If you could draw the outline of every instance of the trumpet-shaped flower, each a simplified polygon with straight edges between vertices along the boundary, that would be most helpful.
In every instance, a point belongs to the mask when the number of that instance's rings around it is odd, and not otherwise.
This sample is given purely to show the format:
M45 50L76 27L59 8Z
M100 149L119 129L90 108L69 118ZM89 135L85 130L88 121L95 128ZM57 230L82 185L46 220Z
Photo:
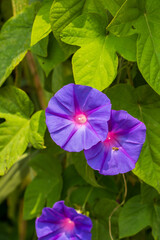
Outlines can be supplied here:
M86 86L72 84L68 84L59 90L51 99L46 110L46 123L52 139L58 145L65 150L72 152L78 152L84 149L89 149L100 141L104 141L108 133L108 121L110 117L111 107L110 101L106 95L96 89Z
M91 233L92 223L90 218L84 215L78 213L72 208L68 207L64 205L64 201L60 201L54 204L53 208L44 208L40 217L36 219L36 230L38 238L38 240L91 240Z
M139 157L143 144L145 141L146 132L146 128L144 124L126 112L122 110L118 111L112 110L111 113L111 117L108 123L108 134L106 140L100 142L88 150L85 150L85 156L90 167L100 172L100 174L107 175L114 175L127 172L135 168L135 165Z

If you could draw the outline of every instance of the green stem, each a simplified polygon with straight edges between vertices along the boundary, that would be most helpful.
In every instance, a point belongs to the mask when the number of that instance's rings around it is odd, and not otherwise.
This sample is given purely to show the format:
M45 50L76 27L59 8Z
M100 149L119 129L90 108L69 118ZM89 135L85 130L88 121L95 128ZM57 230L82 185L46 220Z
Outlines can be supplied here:
M123 201L118 205L114 208L109 217L109 231L110 239L113 240L114 240L113 236L112 235L111 223L111 219L113 215L125 202L127 194L127 184L126 179L124 174L122 174L124 183L124 192Z
M82 210L85 210L85 207L88 200L94 188L93 186L92 186L88 193L82 206ZM102 177L102 176L98 179L98 183Z
M93 190L93 188L92 186L88 193L82 206L82 209L84 212L86 204Z
M134 85L133 82L130 71L130 67L128 65L127 68L127 73L129 81L132 87Z
M26 56L27 62L30 69L31 75L32 73L34 85L37 93L37 97L38 97L41 108L44 109L46 108L46 104L47 104L44 93L44 90L41 83L39 75L37 70L35 61L31 53L32 52L28 52Z
M120 83L122 70L123 62L124 61L123 58L120 58L119 62L118 73L117 80L117 84L119 84Z

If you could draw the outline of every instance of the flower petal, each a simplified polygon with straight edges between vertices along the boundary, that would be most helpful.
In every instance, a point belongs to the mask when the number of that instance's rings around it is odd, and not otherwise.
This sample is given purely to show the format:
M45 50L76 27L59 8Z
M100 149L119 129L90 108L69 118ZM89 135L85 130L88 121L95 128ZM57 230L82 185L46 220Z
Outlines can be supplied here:
M43 237L38 238L38 240L70 240L70 238L69 238L64 234L66 233L62 233L55 235L53 234L55 233L52 233Z
M54 232L61 228L59 221L63 219L64 217L63 211L62 214L60 211L58 212L53 209L49 208L44 208L40 217L36 219L36 223L37 235L38 237L42 237L49 234Z
M78 232L80 233L76 233L77 239L80 240L91 240L92 235L91 234L90 232Z
M127 172L134 168L140 154L143 144L145 140L146 132L146 128L144 124L137 119L136 119L123 110L119 111L112 110L111 117L109 121L109 137L104 142L100 142L94 146L90 149L84 151L87 162L93 169L98 170L101 174L106 175L114 175Z
M65 150L72 152L78 152L84 149L88 149L100 141L105 140L108 132L107 122L110 116L111 108L110 100L108 99L106 95L96 89L86 86L72 84L68 84L58 91L51 99L46 110L46 123L49 131L54 142ZM76 121L76 117L83 114L85 115L87 121L80 123Z
M76 129L74 124L71 124L57 131L49 133L51 134L52 141L53 139L56 143L58 145L64 149L65 150L69 151L71 150L72 152L72 147L71 149L69 148L68 150L67 145L71 138L75 133L78 130Z
M88 165L92 168L99 171L101 173L99 174L108 175L114 175L127 172L131 170L135 167L135 163L133 159L128 155L126 155L119 147L119 150L113 150L111 147L111 146L107 148L103 143L104 142L101 142L99 143L91 148L91 149L85 151L85 156L87 160ZM96 154L92 154L96 152L98 153Z
M88 149L92 147L94 145L101 140L99 136L98 136L96 131L88 123L85 125L80 126L77 130L73 130L68 138L66 142L62 147L65 150L71 152L79 152L83 150L84 149Z
M65 206L64 211L66 217L71 219L72 221L78 214L75 209Z
M84 112L92 111L94 109L102 107L105 105L111 105L110 102L109 98L103 93L98 90L97 89L86 86L79 85L75 85L74 88L75 95L81 111ZM106 113L107 115L109 111L109 115L110 114L110 110L108 108L108 111Z
M56 99L64 108L68 110L69 113L75 114L75 110L74 93L74 84L71 83L71 84L66 85L57 92L56 93L53 98L57 98ZM52 106L53 109L58 106Z
M76 226L77 232L79 228L79 230L80 232L83 228L83 231L91 231L92 226L92 222L91 219L84 215L80 214L78 214L74 219L74 221Z
M44 221L41 219L42 220L38 219L37 218L36 223L37 235L39 238L42 237L46 236L50 234L55 235L55 232L61 228L60 224L47 221Z
M101 169L100 170L100 174L107 175L115 175L121 173L125 173L132 170L134 167L135 169L135 163L131 157L127 154L126 154L120 149L117 151L112 150L111 149L110 154L111 155L107 154L103 165Z
M91 148L87 150L84 150L84 153L87 160L88 165L95 170L96 170L100 171L102 168L104 164L104 160L105 162L106 160L107 155L109 155L110 151L110 149L105 149L105 147L103 143L104 142L100 142ZM108 154L106 154L107 152Z
M46 122L48 129L50 133L57 132L55 131L62 130L63 132L63 128L72 124L74 128L74 124L73 121L70 120L60 116L56 116L46 111Z
M36 219L36 229L37 235L39 240L80 240L84 239L89 240L91 239L91 234L90 232L92 227L92 223L89 217L86 216L78 213L72 208L65 206L64 201L60 201L56 203L55 203L53 207L54 208L44 208L40 217Z
M60 201L56 202L53 206L53 210L57 212L63 216L65 216L64 211L65 206L64 201Z
M43 221L47 221L52 222L54 223L54 219L56 219L56 222L60 220L64 217L63 211L61 211L59 210L57 214L57 207L55 211L54 206L53 209L48 207L46 207L42 210L42 214L40 218L39 216L39 219L43 219Z
M81 214L79 214L74 220L76 228L75 226L75 232L77 237L82 240L84 239L87 240L91 240L91 235L90 230L91 232L92 224L91 219Z

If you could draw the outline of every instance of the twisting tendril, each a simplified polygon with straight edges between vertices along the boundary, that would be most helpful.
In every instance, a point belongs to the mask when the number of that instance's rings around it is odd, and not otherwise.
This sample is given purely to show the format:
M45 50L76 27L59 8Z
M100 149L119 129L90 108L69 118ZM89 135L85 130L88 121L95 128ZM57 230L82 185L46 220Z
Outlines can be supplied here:
M109 217L109 233L111 240L115 240L114 239L112 235L112 232L111 219L113 215L125 202L127 194L127 184L126 179L124 174L122 174L124 183L124 192L123 201L118 205L114 208Z

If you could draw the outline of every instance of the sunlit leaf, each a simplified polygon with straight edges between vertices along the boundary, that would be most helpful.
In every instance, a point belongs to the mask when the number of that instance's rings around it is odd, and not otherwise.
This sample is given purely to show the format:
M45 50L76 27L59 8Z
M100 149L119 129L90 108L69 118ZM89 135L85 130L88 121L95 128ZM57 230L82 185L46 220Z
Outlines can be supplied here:
M98 89L102 90L109 86L113 81L117 74L118 58L116 52L120 53L124 57L131 61L135 61L136 57L136 45L135 47L136 40L136 36L124 38L119 38L110 33L109 36L106 32L106 27L108 23L100 15L91 13L89 14L84 14L76 19L64 29L61 35L63 41L69 44L81 46L81 48L74 54L73 59L73 71L76 84L88 85Z
M82 1L76 0L69 0L71 1L65 0L55 0L52 5L50 13L50 17L51 25L54 35L59 42L65 53L65 54L69 56L70 54L74 52L76 48L72 46L67 45L61 42L60 35L63 29L78 16L82 13L83 7L85 3L85 0L80 0Z
M49 14L51 6L53 2L52 0L47 0L46 2L45 0L42 6L38 12L35 18L33 25L31 37L31 46L35 45L38 42L42 39L49 35L49 34L51 31L51 26L49 18Z
M159 43L160 39L160 4L159 0L150 0L142 1L135 0L131 1L126 1L126 4L124 4L110 25L109 30L110 31L118 36L125 36L133 34L138 32L137 47L137 60L138 66L143 76L148 83L156 92L160 93L160 86L159 82L160 78L160 47Z
M34 114L30 121L30 116L33 112L33 105L26 93L21 90L14 87L5 87L0 89L0 117L6 120L0 124L0 175L2 175L16 162L26 149L30 141L36 148L43 148L44 144L43 142L43 138L45 130L45 122L44 117L42 117L44 113L41 112Z
M12 71L20 62L23 59L27 52L30 47L31 32L32 26L36 12L36 5L34 4L24 9L25 10L14 17L11 18L4 24L0 34L0 67L1 65L0 72L0 87L6 79L10 74Z
M122 5L125 1L126 0L103 0L104 4L104 5L109 12L110 12L114 17Z
M30 125L29 140L32 145L37 149L45 148L44 147L44 134L46 129L46 125L44 124L45 122L45 112L41 110L41 111L36 112L31 118L30 121Z

